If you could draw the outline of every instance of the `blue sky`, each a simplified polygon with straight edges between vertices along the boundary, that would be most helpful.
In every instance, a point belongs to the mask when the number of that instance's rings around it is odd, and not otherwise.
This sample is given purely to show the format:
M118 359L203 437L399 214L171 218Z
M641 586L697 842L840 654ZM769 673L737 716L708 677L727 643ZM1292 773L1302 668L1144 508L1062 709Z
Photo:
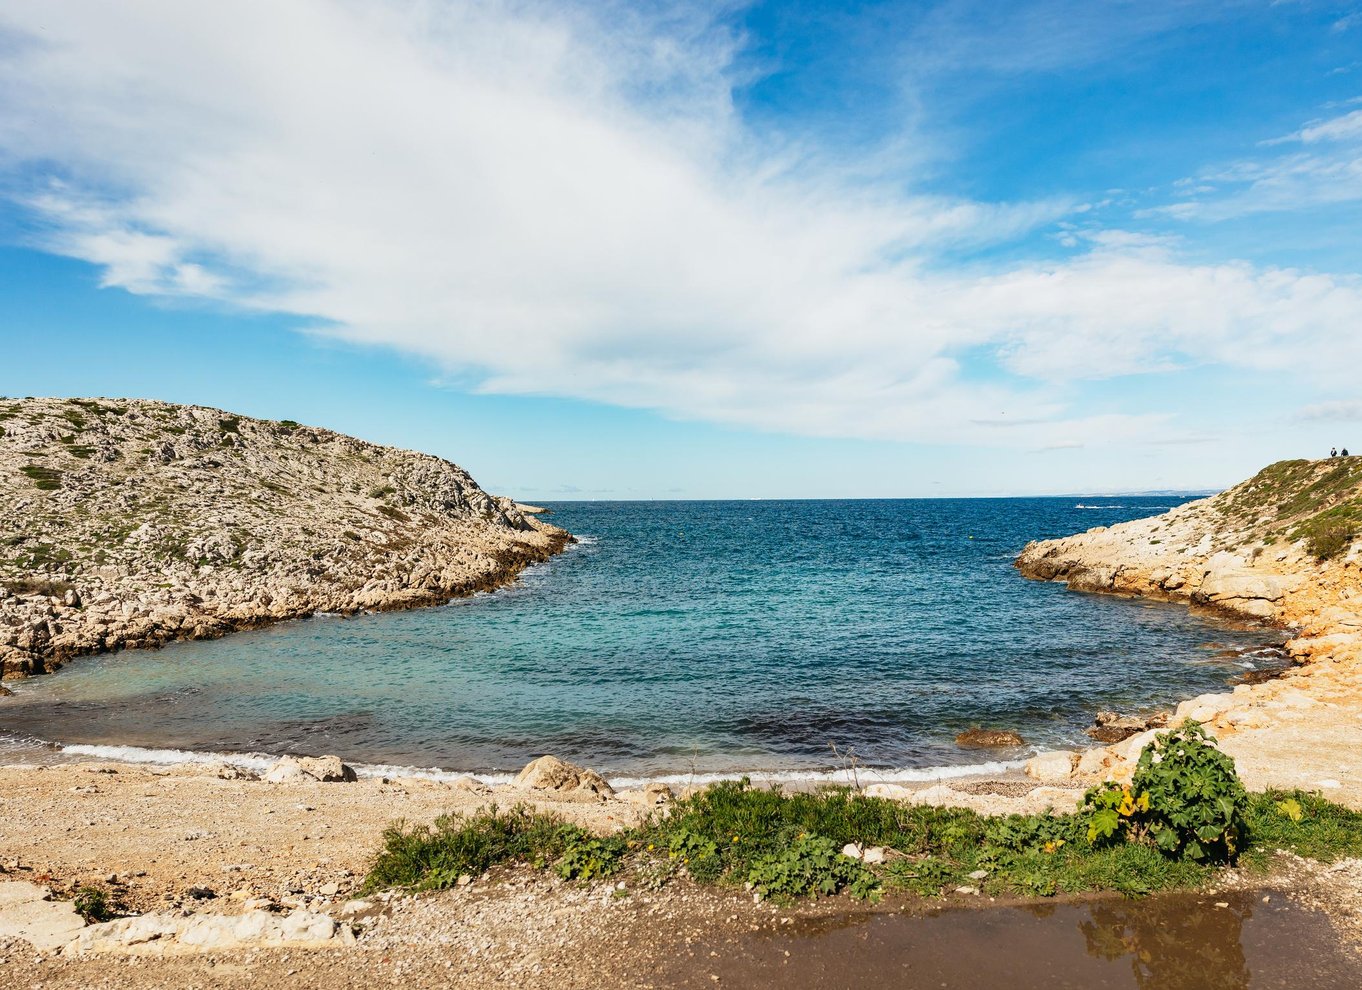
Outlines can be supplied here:
M1274 459L1362 445L1362 2L692 3L52 3L13 0L0 13L0 394L140 395L304 421L456 459L490 489L526 499L988 495L1219 487Z

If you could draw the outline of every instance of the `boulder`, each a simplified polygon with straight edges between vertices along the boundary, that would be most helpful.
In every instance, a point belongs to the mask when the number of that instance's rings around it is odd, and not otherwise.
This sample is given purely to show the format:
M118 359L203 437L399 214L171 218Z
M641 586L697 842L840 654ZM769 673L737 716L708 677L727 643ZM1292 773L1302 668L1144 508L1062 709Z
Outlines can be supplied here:
M275 784L315 783L317 779L304 771L297 759L290 757L284 757L275 764L264 777L265 782Z
M297 783L332 782L352 782L358 779L352 768L344 764L335 756L327 756L312 758L307 757L299 758L287 756L277 762L264 778L265 782L278 784Z
M974 727L956 735L955 741L958 746L977 748L997 748L1021 746L1025 744L1024 739L1017 733L1010 730L988 729Z
M492 794L492 788L482 781L472 776L462 776L448 783L450 788L480 795L488 795Z
M673 800L674 794L670 786L660 782L648 782L641 789L622 792L619 796L623 799L650 807L660 806Z
M354 782L358 779L354 770L342 762L337 756L329 755L314 758L306 757L299 759L299 763L305 772L323 782Z
M547 754L531 762L517 775L514 782L516 786L549 793L557 799L576 801L600 801L614 796L614 789L597 772L568 763Z
M1025 766L1025 773L1034 779L1044 782L1055 782L1069 779L1073 774L1077 760L1078 754L1068 751L1047 751L1039 754L1028 761Z
M1111 711L1098 711L1094 719L1094 725L1085 730L1086 734L1098 742L1109 745L1120 742L1127 738L1150 728L1166 726L1168 717L1166 712L1147 717L1135 715L1124 715Z

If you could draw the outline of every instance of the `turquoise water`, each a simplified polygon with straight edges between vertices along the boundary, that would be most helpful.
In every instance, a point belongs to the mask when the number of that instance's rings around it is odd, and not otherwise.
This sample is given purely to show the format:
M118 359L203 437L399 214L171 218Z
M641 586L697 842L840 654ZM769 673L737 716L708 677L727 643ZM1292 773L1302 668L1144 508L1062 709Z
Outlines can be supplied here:
M751 771L806 772L836 769L833 746L882 773L1024 757L1025 751L984 754L955 747L954 733L975 724L1018 729L1033 748L1075 743L1096 708L1139 709L1219 688L1254 657L1222 655L1231 648L1249 652L1279 637L1198 618L1179 607L1079 594L1019 577L1011 562L1026 541L1161 512L1175 503L1166 498L1065 499L563 503L552 519L582 537L578 545L501 592L414 612L313 619L217 640L79 661L56 675L22 682L23 696L0 708L0 728L14 735L72 743L237 752L334 752L358 762L498 773L548 751L619 776Z

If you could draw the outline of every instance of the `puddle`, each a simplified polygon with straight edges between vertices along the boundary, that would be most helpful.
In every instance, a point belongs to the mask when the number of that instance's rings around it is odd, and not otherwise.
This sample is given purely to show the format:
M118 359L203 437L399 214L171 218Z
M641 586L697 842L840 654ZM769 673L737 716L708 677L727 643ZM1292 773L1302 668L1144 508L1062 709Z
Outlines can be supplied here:
M792 990L948 988L952 990L1108 990L1264 990L1268 988L1355 990L1362 986L1362 958L1343 949L1325 915L1293 905L1282 894L1258 892L1220 895L1166 895L1138 901L1110 901L972 910L950 909L923 916L871 914L812 921L788 932L756 934L694 945L665 967L655 986L675 988L720 986Z

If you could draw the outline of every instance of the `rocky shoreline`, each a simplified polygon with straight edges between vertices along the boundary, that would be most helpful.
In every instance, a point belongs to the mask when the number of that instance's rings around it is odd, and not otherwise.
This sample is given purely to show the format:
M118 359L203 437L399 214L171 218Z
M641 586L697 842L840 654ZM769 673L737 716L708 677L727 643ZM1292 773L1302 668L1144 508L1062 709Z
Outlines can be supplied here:
M1352 519L1362 501L1362 458L1283 462L1218 495L1179 506L1166 514L1027 545L1015 562L1022 576L1062 582L1075 591L1157 599L1210 610L1230 618L1278 627L1291 635L1283 646L1293 664L1274 678L1183 701L1172 715L1173 723L1189 718L1205 723L1251 788L1282 787L1320 790L1337 802L1362 808L1362 655L1362 555L1352 539ZM1104 779L1128 780L1140 751L1158 729L1149 727L1108 746L1084 751L1043 753L1028 764L1027 773L1043 782L1072 784Z
M460 467L437 457L389 448L288 421L263 421L209 408L140 400L0 399L0 677L13 678L51 672L75 656L162 645L173 640L210 638L315 614L414 608L501 587L528 567L561 552L573 538L507 498L489 495Z

